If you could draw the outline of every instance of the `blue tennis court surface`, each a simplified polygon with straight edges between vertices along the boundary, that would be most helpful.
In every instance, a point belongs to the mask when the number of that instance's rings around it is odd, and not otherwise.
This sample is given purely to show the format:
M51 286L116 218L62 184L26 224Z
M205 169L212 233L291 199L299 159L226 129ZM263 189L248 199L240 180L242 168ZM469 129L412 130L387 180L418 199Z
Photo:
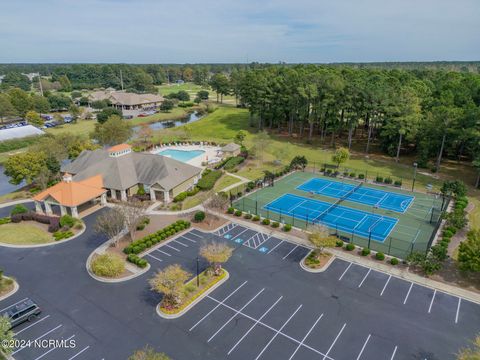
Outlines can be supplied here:
M396 193L365 187L359 187L351 184L318 178L314 178L309 180L297 187L298 190L314 193L334 198L340 198L347 196L345 200L364 204L398 212L403 213L405 212L413 201L414 197L412 196Z
M310 223L321 223L333 229L337 229L351 234L352 232L356 235L371 239L382 242L386 239L397 223L398 219L371 213L338 205L339 206L332 206L333 204L317 200L306 198L292 194L284 194L273 201L265 205L264 209L284 215L293 217L307 221Z

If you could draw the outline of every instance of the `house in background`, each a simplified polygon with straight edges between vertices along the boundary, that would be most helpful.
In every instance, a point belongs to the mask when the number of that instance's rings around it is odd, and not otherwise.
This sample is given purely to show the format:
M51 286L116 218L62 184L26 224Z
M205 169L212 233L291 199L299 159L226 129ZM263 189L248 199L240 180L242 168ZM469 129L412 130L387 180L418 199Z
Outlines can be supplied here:
M89 108L93 102L97 101L106 100L110 101L111 106L122 111L126 115L130 112L135 112L137 113L143 111L154 110L158 108L163 101L163 97L155 94L140 94L118 91L109 88L105 90L97 91L90 93L87 97L89 101Z

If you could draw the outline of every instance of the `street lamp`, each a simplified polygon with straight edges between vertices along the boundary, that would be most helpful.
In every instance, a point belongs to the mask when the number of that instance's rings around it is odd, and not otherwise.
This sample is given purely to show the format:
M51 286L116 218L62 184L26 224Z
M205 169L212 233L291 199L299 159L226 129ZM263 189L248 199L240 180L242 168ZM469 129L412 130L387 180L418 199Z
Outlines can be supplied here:
M418 164L415 161L413 164L414 170L413 176L412 189L412 193L414 190L415 183L416 179L416 176Z

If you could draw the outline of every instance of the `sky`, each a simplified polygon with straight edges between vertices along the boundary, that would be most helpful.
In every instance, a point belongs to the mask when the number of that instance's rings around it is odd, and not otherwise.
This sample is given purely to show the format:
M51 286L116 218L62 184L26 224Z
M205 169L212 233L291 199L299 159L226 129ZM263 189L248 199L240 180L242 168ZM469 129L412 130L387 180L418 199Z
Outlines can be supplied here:
M45 62L62 63L66 62L109 63L214 63L276 62L302 63L409 61L465 61L480 60L480 0L232 0L0 0L0 62Z

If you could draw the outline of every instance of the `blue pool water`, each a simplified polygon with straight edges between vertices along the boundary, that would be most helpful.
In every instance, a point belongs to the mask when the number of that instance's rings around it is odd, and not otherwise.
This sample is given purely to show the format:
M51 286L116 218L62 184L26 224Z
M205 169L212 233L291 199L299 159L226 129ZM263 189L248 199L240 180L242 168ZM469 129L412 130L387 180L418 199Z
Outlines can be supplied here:
M168 149L157 153L160 155L166 156L183 162L187 162L194 158L200 156L206 151L202 150L184 150Z

